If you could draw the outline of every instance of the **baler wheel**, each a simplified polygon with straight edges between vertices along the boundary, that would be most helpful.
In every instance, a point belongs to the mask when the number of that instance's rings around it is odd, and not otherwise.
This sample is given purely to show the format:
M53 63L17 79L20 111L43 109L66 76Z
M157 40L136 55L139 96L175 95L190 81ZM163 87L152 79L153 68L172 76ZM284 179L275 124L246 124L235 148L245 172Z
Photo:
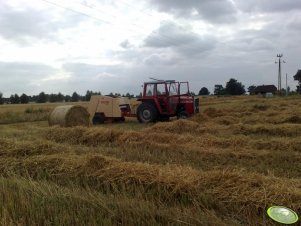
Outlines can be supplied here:
M100 114L96 114L93 118L92 123L93 121L93 125L103 124L105 121L105 120L104 116Z

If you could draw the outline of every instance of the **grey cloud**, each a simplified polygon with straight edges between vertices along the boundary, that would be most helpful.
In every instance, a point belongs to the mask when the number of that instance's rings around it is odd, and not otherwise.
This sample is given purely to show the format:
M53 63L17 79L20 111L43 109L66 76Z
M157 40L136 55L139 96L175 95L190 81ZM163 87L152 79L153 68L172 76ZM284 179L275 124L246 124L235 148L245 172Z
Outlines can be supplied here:
M243 11L248 12L281 12L295 10L300 10L301 8L301 1L299 0L276 0L278 1L272 0L254 0L250 1L242 0L234 0L238 8Z
M151 66L173 65L178 64L176 63L182 59L176 57L167 55L167 54L162 53L160 54L152 54L144 58L144 64Z
M98 65L79 63L67 63L63 65L63 69L68 72L72 73L75 78L85 78L83 79L90 78L98 78L96 77L104 73L110 73L114 74L119 71L118 68L119 70L118 66L108 65Z
M18 62L0 62L0 73L1 77L3 77L13 79L17 79L22 78L22 81L26 81L39 78L39 79L50 74L55 72L56 70L53 68L47 65L34 63Z
M1 78L0 87L0 91L6 95L10 95L12 93L19 93L26 92L30 94L33 90L38 89L37 85L38 85L39 80L43 79L56 72L57 70L47 65L33 63L15 62L0 62L0 80Z
M290 30L290 31L298 34L298 36L300 36L301 24L301 15L299 14L294 14L296 15L291 15L289 20L288 21L286 25L286 29Z
M203 19L213 23L231 23L236 21L236 10L234 6L231 1L227 0L184 0L186 1L180 0L149 0L152 5L157 6L158 10L172 14L178 17L193 19Z
M287 19L287 15L284 13L279 15L261 29L259 30L251 30L253 29L243 30L239 31L235 36L235 38L227 44L235 45L243 51L255 51L259 50L264 51L286 51L288 46L294 46L294 48L298 48L297 43L299 42L300 36L298 27L301 23L301 18L297 12L291 12L291 18ZM244 46L239 46L240 44L244 44Z
M64 70L72 73L72 77L69 81L66 89L69 90L77 90L81 93L85 93L86 90L91 90L100 91L104 94L108 94L111 92L115 93L116 92L123 93L130 92L135 94L139 94L140 90L140 79L145 73L145 69L138 73L132 71L139 71L139 66L134 68L123 65L96 65L92 64L72 63L68 63L63 66Z
M236 53L233 51L238 51L246 53L250 53L249 54L256 51L272 51L276 48L275 47L276 44L266 36L258 37L243 37L243 35L241 35L241 37L235 40L229 42L226 44L232 48L232 54Z
M9 6L1 3L0 8L0 36L6 39L15 41L22 44L28 44L32 43L36 39L51 39L55 41L59 38L54 35L56 31L60 29L74 26L81 21L84 17L80 15L75 15L74 13L66 12L64 13L64 17L59 18L59 20L54 18L50 11L38 11L31 8L17 9L12 8Z
M141 64L139 63L143 62L143 58L145 54L143 49L139 48L130 48L132 49L127 49L123 51L110 51L108 55L109 56L112 58L117 58L115 59L121 60L127 63L132 63Z
M131 43L127 40L124 40L124 41L120 43L120 46L124 48L125 49L131 48L132 47Z
M202 54L202 53L215 48L216 41L214 37L205 35L203 36L197 34L186 28L181 27L172 22L165 22L161 24L158 30L155 31L147 37L144 41L146 47L159 48L171 48L180 54L185 55L192 56Z

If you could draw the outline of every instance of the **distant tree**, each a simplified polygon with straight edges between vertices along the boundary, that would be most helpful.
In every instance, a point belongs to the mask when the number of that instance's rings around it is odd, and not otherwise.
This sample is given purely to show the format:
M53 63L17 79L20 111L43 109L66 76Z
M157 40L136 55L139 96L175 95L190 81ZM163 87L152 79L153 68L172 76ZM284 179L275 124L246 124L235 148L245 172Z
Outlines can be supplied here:
M296 74L295 76L294 74L294 80L298 81L298 85L296 90L297 92L297 93L301 94L301 70L299 69Z
M19 98L18 94L15 94L10 96L10 100L11 104L19 104L20 102L20 96Z
M205 87L202 87L199 92L198 95L209 95L210 94L209 90Z
M226 83L225 92L226 94L233 95L241 95L245 93L245 89L243 85L235 79L233 78L232 78Z
M78 94L75 92L74 91L71 97L71 101L74 102L78 102L80 98L79 94Z
M139 95L136 95L136 98L141 98L142 96L142 92L140 92Z
M63 94L59 92L57 95L57 101L59 102L63 102L64 100L64 95Z
M38 95L37 100L36 102L39 103L46 103L47 101L47 95L43 92L42 92Z
M25 94L24 93L20 96L20 100L21 104L25 104L29 103L29 97Z
M49 97L49 102L53 103L58 101L57 95L55 94L50 94Z
M125 96L126 97L130 98L128 99L134 98L134 95L129 93L128 91ZM123 96L124 96L124 95L123 94Z
M101 92L100 91L96 92L94 92L91 90L92 91L87 90L86 95L85 95L83 100L86 101L90 101L91 96L96 95L101 95Z
M34 96L29 96L29 102L37 102L38 96L39 95L32 95Z
M255 94L254 91L256 87L255 85L252 85L248 87L248 91L250 95L254 95Z
M214 91L214 95L224 95L225 94L225 90L222 85L215 85Z
M70 95L66 95L64 99L66 103L67 102L71 102L71 96Z
M90 101L90 99L93 94L93 92L88 90L87 89L85 97L85 101Z
M9 99L10 103L13 104L14 104L15 100L14 99L14 95L11 95Z
M3 94L0 92L0 105L4 104Z

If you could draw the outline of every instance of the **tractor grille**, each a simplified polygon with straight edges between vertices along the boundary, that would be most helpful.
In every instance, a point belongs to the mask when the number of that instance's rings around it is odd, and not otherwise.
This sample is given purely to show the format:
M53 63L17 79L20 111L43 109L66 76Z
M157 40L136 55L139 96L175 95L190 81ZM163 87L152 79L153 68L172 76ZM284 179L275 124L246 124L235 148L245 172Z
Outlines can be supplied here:
M199 113L199 98L194 98L194 113Z

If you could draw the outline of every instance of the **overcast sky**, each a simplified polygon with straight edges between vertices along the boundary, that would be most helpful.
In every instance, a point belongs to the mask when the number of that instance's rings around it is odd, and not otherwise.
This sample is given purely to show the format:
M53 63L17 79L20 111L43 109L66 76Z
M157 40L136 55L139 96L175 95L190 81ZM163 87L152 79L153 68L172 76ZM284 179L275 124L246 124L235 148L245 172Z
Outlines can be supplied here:
M282 86L285 87L285 76L287 72L289 86L294 90L297 84L292 77L301 67L301 0L295 0L117 0L0 0L0 90L6 97L13 93L33 95L41 92L71 94L74 90L83 95L87 90L100 91L104 94L112 92L140 94L142 83L150 78L185 80L190 82L192 91L197 92L204 86L213 91L214 84L224 84L231 78L235 78L247 87L251 85L274 84L277 88L278 68L275 62L277 53L283 53L285 62L282 69L283 79Z

